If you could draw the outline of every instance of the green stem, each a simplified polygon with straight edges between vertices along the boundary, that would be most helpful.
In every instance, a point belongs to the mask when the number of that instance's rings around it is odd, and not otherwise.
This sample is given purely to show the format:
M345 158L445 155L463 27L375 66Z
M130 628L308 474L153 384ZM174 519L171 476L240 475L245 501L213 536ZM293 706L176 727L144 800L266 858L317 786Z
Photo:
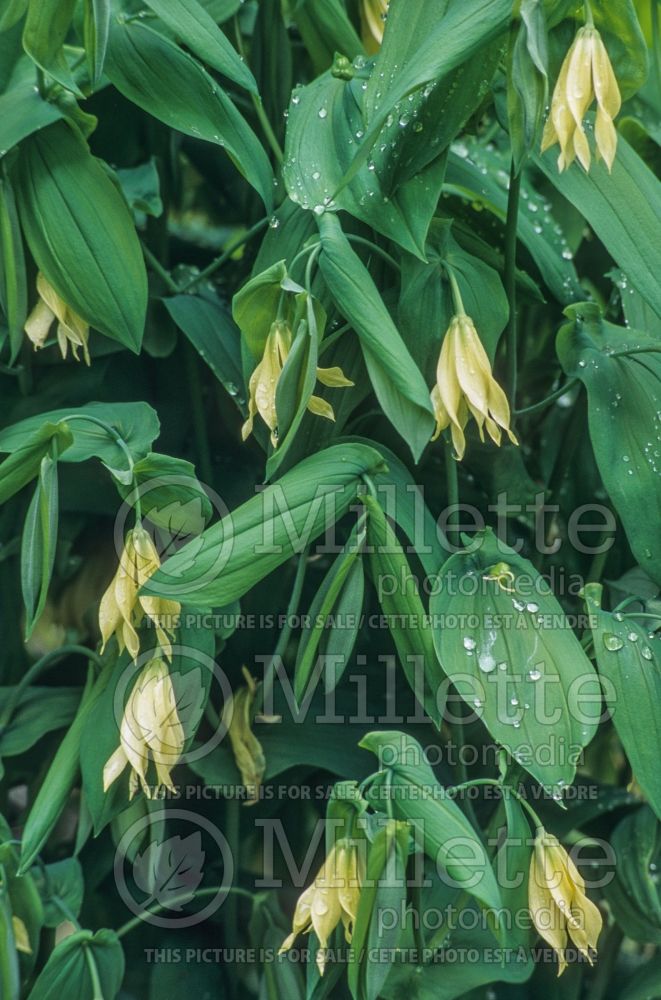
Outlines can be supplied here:
M168 290L176 294L180 291L179 287L168 271L165 269L156 256L149 248L146 244L142 243L142 249L144 257L152 269L164 282Z
M35 662L27 671L18 683L14 686L0 715L0 733L7 727L24 692L45 669L57 662L64 656L75 654L80 654L93 661L100 667L104 665L102 660L98 654L84 646L76 644L70 644L50 651Z
M584 12L586 25L593 26L594 24L593 14L591 6L590 0L584 0Z
M183 294L187 292L196 285L208 278L213 274L243 245L248 242L268 225L269 218L263 218L244 233L229 244L226 249L205 268L199 273L183 284L176 289L179 294Z
M389 253L372 241L364 237L353 234L346 234L348 240L352 243L365 246L372 250L392 267L398 273L402 272L399 264Z
M415 947L418 954L419 963L422 963L422 957L426 951L426 945L424 931L422 924L422 887L417 880L411 887L411 901L414 914L413 932L414 936ZM415 871L419 870L419 864L415 863Z
M457 773L460 783L453 788L461 790L465 787L470 787L472 783L468 780L465 761L462 752L464 744L463 735L463 724L456 722L449 723L450 732L455 744L457 755ZM466 799L463 803L465 812L468 818L477 831L481 830L479 824L471 799Z
M256 705L268 704L272 693L275 676L276 665L283 657L290 639L292 629L291 622L293 617L297 612L302 592L307 564L307 548L300 554L290 599L288 604L286 622L280 634L274 653L265 670L264 680L257 698Z
M234 798L229 798L226 803L225 822L225 835L236 872L240 871L240 814L241 806L238 800ZM234 895L227 898L223 915L223 925L225 936L224 943L228 949L233 950L238 945L238 897ZM230 1000L236 996L237 986L235 975L232 975L229 983L230 989Z
M166 909L173 908L180 901L191 901L190 892L171 899L165 904L158 904L144 913L134 917L121 926L116 932L117 937L121 938L137 927L143 924L149 915L155 915ZM253 904L255 896L249 891L237 886L232 886L225 890L229 895L233 894L249 899ZM195 899L218 894L224 888L221 886L201 888L195 892Z
M445 268L451 288L454 305L454 310L457 315L462 316L466 315L460 290L452 268L446 264Z
M647 612L631 612L624 615L625 618L644 618L648 619L661 621L661 615Z
M518 345L517 316L516 266L517 234L521 185L521 172L516 173L513 160L510 171L510 181L505 233L504 258L504 285L509 307L509 317L506 333L507 355L507 392L512 408L515 408L517 383Z
M544 399L528 407L514 411L514 416L516 417L533 414L544 409L563 396L577 383L578 379L571 377L568 381Z
M76 917L69 908L59 896L54 895L50 897L49 901L55 905L69 922L75 927L77 931L81 931L81 926Z
M85 941L83 945L85 957L92 982L92 990L93 996L92 1000L105 1000L95 956L89 942Z
M472 787L487 786L493 786L498 787L503 791L503 796L510 795L518 801L529 814L535 825L535 829L544 829L544 825L536 812L523 796L510 785L505 785L498 779L485 778L481 779L475 779L462 783L464 784L449 787L447 790L454 798L457 793Z
M258 94L251 93L250 96L256 113L270 147L278 163L282 164L284 160L284 155L264 108L261 98ZM234 15L234 26L237 48L243 60L247 63L246 55L238 15Z
M131 473L134 494L132 499L136 515L136 521L139 523L141 519L141 500L137 488L137 483L135 479L133 457L129 448L126 442L116 430L110 425L98 418L93 416L80 414L74 414L66 416L63 420L66 424L72 421L81 420L93 423L103 429L114 441L123 452L127 460L128 466L127 471Z

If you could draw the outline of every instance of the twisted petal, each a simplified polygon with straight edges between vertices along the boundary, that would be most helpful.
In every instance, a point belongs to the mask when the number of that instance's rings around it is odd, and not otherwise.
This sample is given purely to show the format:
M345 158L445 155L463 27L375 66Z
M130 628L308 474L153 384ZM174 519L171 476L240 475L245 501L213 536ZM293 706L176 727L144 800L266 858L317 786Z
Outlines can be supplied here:
M105 793L108 789L112 785L123 772L129 762L122 745L120 745L106 762L103 771L103 787Z
M621 109L621 97L617 81L606 49L599 33L595 31L592 41L592 68L594 89L598 106L595 127L595 136L598 153L604 160L610 172L616 155L617 133L612 121Z
M323 417L328 420L335 421L335 414L332 405L320 397L312 395L309 400L306 408L315 415Z
M45 302L40 299L36 304L26 321L25 326L25 331L29 339L34 345L35 349L39 349L43 347L47 339L50 328L55 318L55 315Z
M345 387L350 387L355 384L352 380L348 379L344 374L341 368L336 366L329 368L316 368L316 377L325 386L334 388Z

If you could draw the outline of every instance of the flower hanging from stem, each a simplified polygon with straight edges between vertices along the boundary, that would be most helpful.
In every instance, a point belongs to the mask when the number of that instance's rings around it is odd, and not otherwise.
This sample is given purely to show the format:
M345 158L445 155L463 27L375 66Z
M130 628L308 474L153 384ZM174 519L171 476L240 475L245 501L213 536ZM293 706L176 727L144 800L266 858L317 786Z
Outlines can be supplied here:
M557 161L560 173L578 159L587 172L590 168L591 153L583 122L586 113L596 96L597 108L595 131L597 158L603 158L610 172L616 155L617 134L613 121L621 109L621 97L617 81L606 49L599 33L590 18L589 22L579 30L561 68L552 99L551 109L542 137L542 153L559 142L561 151Z
M36 284L39 300L26 321L25 331L36 350L44 347L53 322L57 319L57 339L63 359L67 356L68 346L70 345L75 359L79 361L78 350L82 349L85 362L90 366L90 358L88 346L89 332L89 325L71 309L50 284L43 274L38 272Z
M475 420L482 440L485 428L496 445L501 443L502 429L506 432L513 444L517 445L518 441L510 428L510 409L506 395L493 376L490 362L472 320L465 312L456 280L452 272L448 270L456 313L452 318L441 347L437 368L436 383L431 392L431 401L437 421L433 441L449 426L458 461L464 457L466 444L464 430L471 414Z
M314 931L319 941L320 949L317 955L317 965L321 976L325 967L325 955L330 937L338 923L342 920L346 941L350 944L360 898L360 888L364 881L363 862L356 841L344 838L336 841L323 863L314 881L298 899L293 919L292 930L281 946L280 954L292 947L298 934Z
M174 792L171 771L180 758L185 741L183 728L178 715L175 693L166 663L160 657L149 661L135 683L127 701L120 728L120 745L105 764L103 774L104 792L108 789L129 764L131 768L129 787L130 798L134 796L140 783L147 797L151 797L151 788L147 780L147 771L150 760L154 763L159 786L164 786Z
M167 660L172 658L171 638L173 633L166 623L178 616L181 608L179 602L156 597L139 595L139 589L161 565L160 558L149 533L138 523L127 535L116 573L101 600L99 611L99 625L102 637L102 653L111 635L116 635L121 653L126 648L134 659L139 655L140 643L137 629L145 614L154 623L158 646Z
M249 795L246 805L254 804L259 798L259 791L265 770L266 763L262 747L252 728L252 708L257 691L256 682L244 666L243 673L246 683L226 702L223 712L222 721L226 727L237 767L240 772L242 781Z
M276 448L278 441L278 416L276 410L276 398L277 386L292 345L292 332L288 322L277 319L271 326L266 341L262 358L254 370L249 381L249 415L242 428L242 437L244 441L252 433L255 415L259 414L271 432L271 443ZM326 387L350 387L355 383L347 379L339 367L326 368L316 368L316 377ZM306 408L311 412L330 420L335 420L333 407L321 397L311 395Z
M550 944L558 956L559 968L558 975L562 974L567 966L565 952L568 936L579 951L592 963L590 952L595 949L602 926L602 918L597 906L585 895L585 883L565 849L560 844L556 837L539 828L536 834L529 875L529 907L534 924L541 937Z

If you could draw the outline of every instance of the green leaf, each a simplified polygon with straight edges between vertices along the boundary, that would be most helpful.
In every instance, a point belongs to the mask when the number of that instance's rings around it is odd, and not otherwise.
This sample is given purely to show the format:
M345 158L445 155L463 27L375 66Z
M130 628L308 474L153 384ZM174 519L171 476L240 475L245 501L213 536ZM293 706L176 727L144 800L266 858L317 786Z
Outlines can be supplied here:
M431 626L418 592L418 588L405 555L377 500L368 495L362 498L368 512L367 533L367 549L371 576L406 678L413 692L439 730L445 705L440 695L445 677L435 652Z
M543 3L539 0L521 0L519 7L519 24L511 28L508 64L507 88L509 131L515 168L518 174L525 159L538 144L548 99L548 37Z
M44 923L46 927L55 928L63 922L63 912L54 901L55 897L65 903L68 909L76 918L80 914L84 893L84 880L82 867L77 858L71 857L49 864L36 866L32 871L32 876L42 897L44 908Z
M110 0L84 0L84 16L83 27L84 41L88 62L88 70L93 87L97 86L102 77L108 40L111 9Z
M383 82L379 104L372 114L367 114L368 130L360 150L343 180L344 185L349 182L369 155L388 116L407 95L421 86L441 80L508 29L512 13L511 0L477 0L469 8L463 0L451 0L443 16L436 18L430 30L424 20L420 24L420 35L409 35L411 48L415 48L415 56L392 70Z
M63 123L55 123L23 141L14 173L20 218L28 244L38 266L58 294L77 314L106 335L137 352L142 341L147 301L147 281L143 257L132 219L121 195L98 161L91 156L85 144Z
M438 160L431 166L423 164L424 173L420 179L424 194L413 184L417 196L408 198L409 185L398 189L388 152L394 144L399 155L408 151L402 147L403 130L396 121L391 122L380 138L379 149L355 176L351 184L332 198L356 152L357 138L362 135L363 127L361 108L362 82L359 77L347 82L328 73L293 93L289 111L283 175L290 198L304 209L319 215L326 211L346 210L413 254L423 258L425 236L441 189L444 173L444 160Z
M133 212L141 212L156 218L160 217L163 211L163 204L160 194L160 180L155 159L152 155L149 160L135 167L115 170L115 173L125 198Z
M345 513L355 498L358 485L363 476L378 471L382 464L381 456L376 450L364 446L348 444L325 449L301 462L274 484L267 487L181 549L158 570L143 587L143 592L163 596L167 595L201 607L224 606L241 597L258 582L318 537Z
M23 753L37 743L47 732L66 727L74 717L80 701L81 689L70 687L40 687L30 686L23 692L9 720L0 733L0 757L16 756ZM11 698L15 688L0 688L0 715L3 710L6 702Z
M374 837L368 850L365 884L362 888L352 936L352 945L348 973L348 982L354 1000L375 1000L381 993L381 988L392 965L386 956L397 948L404 926L404 918L400 919L407 906L406 876L409 842L408 824L388 819ZM384 910L396 913L397 918L389 930L382 930L379 924Z
M335 216L328 213L319 219L322 249L319 260L320 268L338 310L352 325L359 337L371 381L380 404L393 425L409 445L415 460L419 459L433 432L434 420L428 388L400 335L367 269L352 248Z
M659 1000L661 996L661 954L657 953L638 969L624 985L619 1000Z
M185 53L173 42L139 20L123 20L112 19L107 57L106 74L117 89L131 101L169 126L188 135L215 143L225 149L239 171L260 195L268 212L273 202L273 181L271 168L264 148L225 92L195 59ZM172 79L177 81L176 89L170 86Z
M42 457L38 482L26 515L21 544L21 583L23 599L26 612L25 635L28 640L36 622L43 611L52 574L56 551L59 514L57 456L57 451Z
M639 333L604 321L596 303L581 303L564 311L570 321L558 331L557 352L565 373L581 380L587 389L590 439L603 483L623 523L629 543L639 564L657 583L661 583L661 539L654 511L661 502L661 479L659 475L661 446L661 425L658 415L658 401L661 388L661 355L658 341Z
M120 493L129 503L136 486L140 497L142 514L173 539L188 535L199 535L211 517L212 506L206 493L197 479L193 463L171 456L151 452L136 462L133 469L134 479L132 484L116 483Z
M593 165L589 174L580 169L568 170L560 174L556 166L557 153L552 149L542 156L536 158L536 162L557 190L575 206L624 272L627 278L661 318L661 286L657 278L661 270L661 247L657 238L661 221L661 183L623 138L619 135L617 153L611 174L602 161Z
M103 929L94 933L88 930L78 931L57 944L33 986L29 1000L61 1000L63 995L69 1000L114 1000L118 993L124 976L125 961L123 951L116 933L111 930ZM95 966L100 994L90 971L90 962Z
M518 236L532 257L544 282L561 304L576 301L584 296L567 242L544 201L537 191L528 184L524 173L522 184L522 203L526 204L520 211L518 223ZM453 148L448 160L445 192L454 194L488 211L504 224L507 212L509 176L509 158L497 149L487 149L475 141L463 139Z
M30 0L23 35L23 45L26 52L42 70L67 89L72 91L79 97L84 97L74 80L64 53L64 46L71 24L75 7L75 0Z
M196 56L229 79L257 95L257 86L252 73L232 46L227 37L203 6L195 0L146 0L147 5L152 9L186 46Z
M371 732L361 740L360 746L376 754L381 768L388 772L388 786L392 789L391 801L396 816L409 822L416 830L426 854L435 863L440 863L454 882L486 906L499 910L502 904L499 888L483 845L477 834L457 805L439 784L426 760L423 748L417 741L403 732L390 731L386 732ZM470 856L463 850L470 846Z
M90 403L82 407L61 408L32 416L9 426L0 431L0 452L15 453L27 447L34 435L38 433L44 425L59 425L57 434L70 436L69 446L65 451L62 442L59 447L60 461L78 463L97 456L112 471L119 469L126 470L127 464L126 454L109 433L97 421L104 423L123 439L134 461L138 461L147 455L153 442L160 432L160 425L156 412L145 402L127 403ZM67 423L67 418L76 417Z
M67 427L40 419L23 438L9 457L0 464L0 503L3 503L38 474L42 460L56 441L58 454L63 453L72 444L72 437Z
M366 518L364 514L352 531L345 545L331 565L317 591L308 612L310 624L303 629L299 642L296 659L294 688L297 701L300 704L304 697L313 668L318 648L327 628L330 616L334 613L339 614L336 608L344 588L356 564L362 562L361 553L365 538L365 526ZM333 690L346 663L339 665L331 665L332 676L325 675L326 690ZM360 609L353 607L352 612L358 615Z
M661 692L661 642L658 636L650 638L646 629L633 618L601 610L601 585L589 584L585 589L586 604L591 617L591 626L599 674L607 682L604 693L615 728L631 764L635 778L657 816L661 816L661 776L650 748L661 747L661 723L657 709Z
M557 794L574 779L577 759L594 735L601 712L599 679L549 586L528 560L524 559L488 530L473 537L469 549L451 556L440 572L439 589L430 599L430 611L434 624L434 645L443 668L460 695L483 721L492 736L539 782Z
M288 276L285 260L280 260L253 276L234 296L232 302L233 318L240 329L247 346L255 361L261 360L268 334L278 312L279 305L287 286Z
M20 72L12 75L10 88L0 95L0 159L26 137L63 117L63 113L56 104L43 99L34 85L34 65L25 57L21 63Z
M27 8L28 0L7 0L0 15L0 33L6 32L18 22L23 16Z
M661 828L653 811L644 805L629 815L619 823L611 837L611 845L615 856L606 869L603 890L615 920L626 931L627 937L642 943L661 944L661 901L655 872L661 859Z
M351 59L363 53L363 46L352 24L342 0L285 0L285 6L295 21L305 45L312 59L316 74L323 72L331 63L336 52Z
M16 208L13 190L8 180L0 176L0 300L7 320L12 363L16 358L24 341L24 328L27 315L27 281L23 245Z
M179 295L162 300L167 311L229 394L236 399L238 406L246 405L241 392L242 376L239 332L227 309L219 300L197 295Z

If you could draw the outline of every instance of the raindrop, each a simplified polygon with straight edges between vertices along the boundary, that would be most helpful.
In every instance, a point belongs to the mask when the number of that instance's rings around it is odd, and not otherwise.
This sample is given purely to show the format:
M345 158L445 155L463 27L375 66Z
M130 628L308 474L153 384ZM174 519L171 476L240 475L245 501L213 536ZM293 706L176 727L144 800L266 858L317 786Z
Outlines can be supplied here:
M653 660L653 655L652 651L648 646L644 646L641 650L641 654L644 659L649 660Z
M536 668L529 671L528 676L531 681L536 681L540 679L542 675L539 669Z
M527 611L531 613L535 613L539 611L539 606L537 603L533 602L529 602L527 605Z
M269 227L272 229L276 229L278 228L280 223L279 222L278 218L274 214L269 221Z
M608 633L604 635L603 639L605 647L610 651L617 651L623 648L624 644L623 640L618 636L612 633Z
M318 112L318 116L321 120L326 118L328 113L326 108L321 107Z
M463 645L465 649L471 651L475 649L477 644L475 639L471 637L463 637Z

